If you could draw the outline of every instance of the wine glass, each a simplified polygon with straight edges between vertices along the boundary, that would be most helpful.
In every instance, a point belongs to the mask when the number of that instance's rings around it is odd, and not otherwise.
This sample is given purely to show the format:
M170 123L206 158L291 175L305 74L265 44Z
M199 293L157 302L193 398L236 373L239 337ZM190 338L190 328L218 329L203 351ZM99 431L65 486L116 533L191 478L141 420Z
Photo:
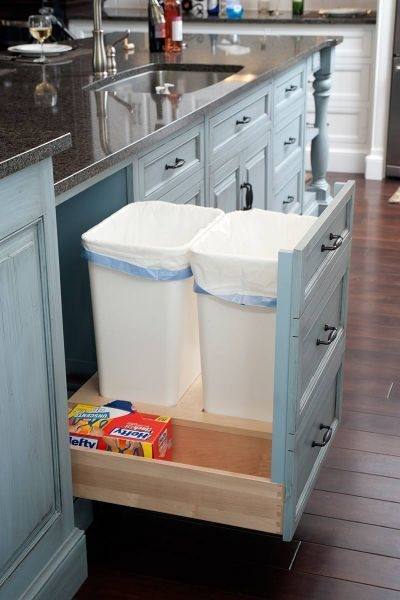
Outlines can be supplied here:
M52 24L51 17L47 15L30 15L28 21L30 34L40 43L41 47L41 54L40 58L35 59L34 62L38 62L43 63L48 62L43 52L43 44L46 39L51 35L52 29Z
M57 103L57 89L54 85L47 81L46 72L46 65L42 63L42 81L38 83L35 87L34 92L34 101L36 106L54 108Z

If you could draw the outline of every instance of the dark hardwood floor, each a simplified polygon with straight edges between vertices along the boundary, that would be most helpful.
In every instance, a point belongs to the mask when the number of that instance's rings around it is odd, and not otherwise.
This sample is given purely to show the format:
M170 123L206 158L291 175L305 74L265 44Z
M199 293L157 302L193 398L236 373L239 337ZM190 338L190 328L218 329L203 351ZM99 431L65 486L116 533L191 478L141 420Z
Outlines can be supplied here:
M357 199L352 259L348 335L345 369L343 422L296 534L296 540L288 545L272 536L104 505L97 505L95 521L88 531L89 578L77 595L78 600L96 599L101 600L254 600L259 597L277 600L400 600L400 205L388 205L387 200L400 184L398 180L367 183L357 176ZM346 180L347 176L335 175L334 180Z

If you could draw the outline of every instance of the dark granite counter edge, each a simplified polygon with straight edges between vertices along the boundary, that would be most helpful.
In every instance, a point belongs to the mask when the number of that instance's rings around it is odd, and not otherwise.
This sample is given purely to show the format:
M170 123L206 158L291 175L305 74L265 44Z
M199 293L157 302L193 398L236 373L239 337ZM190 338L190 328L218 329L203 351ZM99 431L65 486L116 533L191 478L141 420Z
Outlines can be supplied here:
M0 162L0 179L4 178L40 161L50 157L69 148L71 145L71 136L69 132L63 135L14 156L4 161Z
M234 100L238 93L252 89L290 68L291 66L324 48L337 45L343 40L339 37L325 39L314 47L301 53L281 67L271 69L252 80L227 93L196 110L131 144L75 173L70 176L55 183L55 194L59 195L80 184L136 154L143 151L147 147L155 144L186 127L201 122L201 118L227 102Z

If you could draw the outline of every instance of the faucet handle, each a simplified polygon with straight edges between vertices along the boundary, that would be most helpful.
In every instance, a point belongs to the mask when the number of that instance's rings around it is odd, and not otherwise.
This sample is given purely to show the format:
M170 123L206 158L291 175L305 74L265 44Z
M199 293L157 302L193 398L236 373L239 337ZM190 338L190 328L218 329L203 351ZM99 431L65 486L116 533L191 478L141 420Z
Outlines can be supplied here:
M133 42L129 42L129 36L131 32L128 28L126 31L126 34L123 39L123 46L124 50L128 51L129 50L133 50L135 49L135 45Z

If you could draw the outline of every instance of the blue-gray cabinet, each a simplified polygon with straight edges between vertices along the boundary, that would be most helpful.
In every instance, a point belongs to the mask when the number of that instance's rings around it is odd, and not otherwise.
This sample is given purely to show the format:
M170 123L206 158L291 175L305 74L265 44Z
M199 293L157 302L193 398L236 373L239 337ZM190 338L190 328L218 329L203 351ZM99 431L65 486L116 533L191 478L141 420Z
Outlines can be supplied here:
M74 528L73 520L71 474L66 425L66 391L56 226L51 160L48 159L0 180L0 466L1 477L0 494L0 598L6 600L21 598L71 598L86 576L86 554L83 533Z

